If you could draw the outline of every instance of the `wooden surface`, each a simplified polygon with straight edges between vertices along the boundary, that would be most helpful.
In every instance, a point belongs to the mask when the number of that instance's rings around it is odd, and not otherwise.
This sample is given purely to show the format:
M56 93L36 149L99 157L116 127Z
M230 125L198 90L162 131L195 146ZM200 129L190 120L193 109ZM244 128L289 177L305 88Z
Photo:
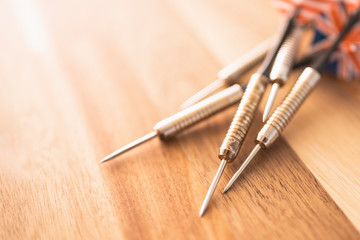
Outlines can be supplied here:
M348 84L327 76L312 94L283 135L268 151L259 154L226 196L219 193L254 145L253 140L261 126L259 112L237 160L226 169L207 211L203 219L198 217L199 208L218 166L217 151L235 111L235 106L187 131L173 140L165 143L156 139L107 164L98 165L98 160L113 150L150 131L155 122L175 112L182 101L214 79L218 70L275 31L280 18L267 0L250 1L228 0L223 1L191 0L79 1L10 0L0 2L0 28L3 34L0 40L1 117L0 132L0 239L262 239L359 239L360 219L359 145L360 141L360 89L359 82ZM288 88L300 72L295 72Z

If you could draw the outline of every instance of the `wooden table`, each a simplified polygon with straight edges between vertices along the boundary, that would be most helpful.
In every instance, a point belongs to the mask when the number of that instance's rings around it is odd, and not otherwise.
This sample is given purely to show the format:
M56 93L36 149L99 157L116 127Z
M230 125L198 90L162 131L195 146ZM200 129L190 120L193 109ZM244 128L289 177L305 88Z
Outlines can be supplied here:
M98 161L107 154L132 140L149 132L155 122L177 111L179 104L199 89L214 80L218 70L275 32L281 18L268 1L224 0L220 1L198 0L75 1L9 0L0 2L1 53L0 58L1 99L0 150L0 239L346 239L359 239L360 221L360 133L360 82L344 83L327 74L279 140L270 149L259 154L227 195L219 193L254 145L253 141L261 125L262 104L237 160L227 168L204 217L198 217L199 208L218 166L217 151L235 111L235 106L165 143L154 140L107 164L99 165ZM300 73L293 73L288 89ZM247 75L241 81L249 80Z

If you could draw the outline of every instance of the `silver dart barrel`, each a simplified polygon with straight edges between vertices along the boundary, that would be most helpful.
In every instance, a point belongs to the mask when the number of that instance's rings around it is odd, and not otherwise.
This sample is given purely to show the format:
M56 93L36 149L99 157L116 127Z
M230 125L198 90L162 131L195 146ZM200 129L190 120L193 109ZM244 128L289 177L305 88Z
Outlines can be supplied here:
M179 132L224 109L239 101L243 95L243 91L240 85L236 84L194 105L175 114L174 115L159 122L154 126L154 131L156 131L160 138L167 139L175 135Z
M218 79L213 82L195 94L183 103L180 107L182 109L190 106L194 104L204 98L212 94L216 91L220 89L225 86L229 86L236 83L240 77L263 60L273 40L273 37L270 37L252 49L247 52L232 63L228 65L222 69L218 72Z
M296 83L289 93L280 105L271 116L262 129L259 133L256 141L262 148L266 148L272 144L273 142L285 128L309 94L316 85L321 77L320 73L316 70L310 67L307 67L300 76Z
M165 119L158 122L154 127L152 132L139 139L138 139L127 145L121 148L110 154L99 162L104 162L114 158L147 141L158 136L162 139L166 140L172 137L183 130L189 127L194 125L199 122L236 103L240 100L243 95L243 91L240 85L234 84L233 86L229 87L218 93L196 104L173 115Z
M244 95L241 101L226 135L219 149L218 157L222 160L226 160L228 162L232 162L236 158L245 138L248 131L250 127L260 101L268 83L268 78L258 73L254 73L251 78L249 83L244 93Z

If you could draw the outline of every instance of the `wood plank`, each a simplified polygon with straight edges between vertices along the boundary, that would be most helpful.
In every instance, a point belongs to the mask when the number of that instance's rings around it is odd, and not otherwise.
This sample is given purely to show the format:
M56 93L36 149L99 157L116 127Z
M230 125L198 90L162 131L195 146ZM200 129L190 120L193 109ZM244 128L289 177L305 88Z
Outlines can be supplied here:
M269 151L260 154L230 192L224 196L217 191L205 217L198 218L198 211L217 166L216 152L236 108L232 108L167 143L154 140L107 164L99 166L97 161L110 151L147 132L157 120L173 112L182 100L185 93L196 89L205 79L209 79L220 66L217 58L171 8L160 1L137 0L132 2L110 1L105 5L99 1L75 2L69 1L57 2L41 1L40 8L44 13L50 46L39 53L30 52L20 31L9 29L19 29L8 5L4 4L0 15L8 23L1 26L10 34L2 40L5 55L0 56L4 69L0 74L2 80L0 111L4 113L0 127L0 148L3 159L0 163L0 239L79 239L140 239L223 239L261 239L265 238L288 239L359 239L359 233L285 141L281 139ZM253 146L253 139L261 124L256 121L245 144L241 156L225 173L219 187L223 188L243 159Z

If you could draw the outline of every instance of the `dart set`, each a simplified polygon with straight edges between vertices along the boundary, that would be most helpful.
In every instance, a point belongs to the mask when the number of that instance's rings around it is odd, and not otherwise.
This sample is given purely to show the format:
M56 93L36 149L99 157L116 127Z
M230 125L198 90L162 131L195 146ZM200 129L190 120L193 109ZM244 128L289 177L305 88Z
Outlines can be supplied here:
M283 19L276 33L229 65L222 69L218 74L217 80L211 83L188 99L180 106L181 110L172 116L157 123L149 134L115 151L100 161L106 162L145 142L158 136L162 140L166 141L180 132L210 117L235 104L239 104L232 121L218 150L219 168L214 170L215 175L212 181L199 212L200 217L204 215L224 171L227 165L236 160L249 130L255 118L255 114L267 88L270 88L262 118L264 123L255 140L256 144L252 151L224 189L223 193L228 191L258 152L269 148L280 135L321 79L324 72L335 74L340 80L353 81L360 77L360 0L273 0L273 5L282 14ZM285 84L289 84L288 79L293 70L300 68L302 72L286 96L278 106L274 105L277 94ZM311 33L312 38L311 43L303 52L300 48L305 33ZM258 65L257 69L251 76L246 85L239 85L239 79Z

